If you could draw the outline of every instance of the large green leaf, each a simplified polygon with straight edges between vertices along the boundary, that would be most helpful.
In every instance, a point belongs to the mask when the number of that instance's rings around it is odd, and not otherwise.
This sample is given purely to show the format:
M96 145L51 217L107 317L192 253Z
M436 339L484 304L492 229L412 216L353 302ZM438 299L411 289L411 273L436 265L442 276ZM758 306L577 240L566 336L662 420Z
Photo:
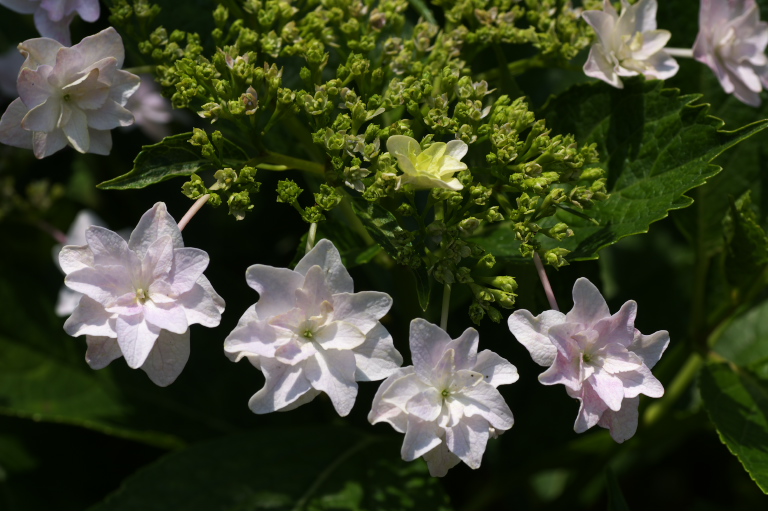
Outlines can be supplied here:
M747 367L768 361L768 299L742 315L734 319L725 329L719 337L713 348L716 352L728 360L740 366Z
M144 146L134 161L134 168L126 174L104 182L98 185L98 188L112 190L139 189L176 177L189 175L219 168L216 164L202 157L200 151L189 143L192 133L183 133L167 137L157 144ZM222 141L224 154L221 158L224 164L232 166L245 162L248 158L246 154L234 144L225 139Z
M746 370L737 368L724 363L711 363L703 368L699 381L699 387L707 410L718 431L720 438L738 459L763 492L768 493L768 381L759 378Z
M598 224L560 209L554 219L565 222L573 228L575 235L559 243L545 237L540 240L546 249L561 246L571 250L570 259L594 259L599 250L626 236L647 232L650 224L667 216L668 211L689 206L693 201L684 193L701 185L721 170L709 162L730 147L768 127L768 121L760 121L733 131L722 131L723 121L707 115L708 104L692 104L700 97L696 95L680 95L676 89L664 89L661 81L625 80L625 88L620 90L603 83L575 86L552 100L545 106L543 114L554 133L573 133L580 144L596 143L601 157L600 165L607 171L610 198L597 204L588 213ZM500 228L482 245L498 256L516 256L517 245L506 229Z
M126 480L120 490L90 511L157 510L182 509L186 511L220 511L253 509L300 510L446 510L451 509L438 480L430 477L423 462L406 463L399 459L399 441L375 439L346 428L322 426L311 428L257 430L196 445L184 451L171 454Z

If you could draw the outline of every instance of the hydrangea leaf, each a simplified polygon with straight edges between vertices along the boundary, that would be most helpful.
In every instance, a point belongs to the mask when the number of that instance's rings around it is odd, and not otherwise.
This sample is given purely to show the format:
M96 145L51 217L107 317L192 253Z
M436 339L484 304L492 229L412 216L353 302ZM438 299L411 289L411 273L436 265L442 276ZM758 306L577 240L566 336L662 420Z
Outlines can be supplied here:
M607 171L609 197L585 212L598 223L562 210L552 217L552 222L564 222L573 228L574 236L558 242L542 236L540 240L545 249L563 247L571 251L568 258L572 260L595 259L599 250L627 236L648 232L651 223L666 217L669 211L689 207L694 200L685 195L689 190L701 186L720 171L720 167L710 163L722 152L768 127L768 120L755 122L733 131L722 130L723 121L707 115L709 105L693 103L700 97L696 95L681 95L677 89L664 89L661 81L626 80L625 88L621 91L603 83L575 86L548 102L543 113L554 133L573 133L579 144L596 143L601 159L600 165ZM519 258L518 245L506 229L500 228L486 239L478 241L498 257Z
M183 133L164 138L161 142L143 147L141 152L137 156L132 170L123 175L99 184L98 188L109 190L140 189L176 177L185 176L210 170L216 170L222 166L203 158L199 150L189 143L192 133ZM223 138L222 145L224 152L222 163L226 166L233 166L243 163L248 160L247 156L239 147Z
M184 509L189 511L218 509L222 511L248 509L403 509L448 511L450 507L439 481L429 476L424 462L407 463L399 459L398 446L390 441L377 441L348 428L336 427L255 429L247 433L198 444L186 450L169 455L127 479L119 490L90 511L99 511Z
M768 361L768 301L764 301L742 315L737 317L728 325L719 337L713 348L717 353L729 361L743 367L751 367Z
M700 391L711 420L715 425L722 441L739 460L751 477L764 493L768 493L768 380L763 379L748 371L722 363L711 363L702 369L699 381Z

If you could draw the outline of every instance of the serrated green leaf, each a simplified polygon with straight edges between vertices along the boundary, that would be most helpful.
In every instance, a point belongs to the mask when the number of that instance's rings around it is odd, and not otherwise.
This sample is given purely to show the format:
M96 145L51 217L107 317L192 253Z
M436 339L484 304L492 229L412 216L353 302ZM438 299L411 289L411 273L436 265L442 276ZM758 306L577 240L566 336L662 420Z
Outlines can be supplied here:
M710 164L713 159L730 147L768 127L768 121L760 121L733 131L722 131L722 121L707 115L708 104L694 104L698 97L694 95L681 96L676 89L664 89L661 81L625 80L625 88L620 90L602 83L576 86L550 101L545 107L543 114L554 133L573 133L580 144L596 143L601 157L601 165L607 172L610 199L597 203L588 213L599 225L562 210L552 218L552 222L564 222L573 228L575 235L560 242L542 237L540 241L546 250L558 246L570 249L569 260L596 259L598 251L626 236L647 232L650 224L667 216L669 211L689 206L693 201L684 193L701 185L720 171L720 167ZM500 228L482 245L497 254L515 256L516 246Z
M438 480L430 477L423 462L406 463L400 459L398 442L377 440L347 428L322 426L310 428L260 430L196 445L186 450L169 455L126 480L120 489L90 511L154 510L183 509L187 511L234 511L248 509L299 510L361 509L402 510L449 510L450 506Z
M99 189L111 190L140 189L175 177L188 176L192 174L217 169L217 165L202 157L199 150L188 142L193 133L183 133L164 138L160 143L144 146L134 161L134 167L130 172L97 185ZM225 138L222 142L224 148L223 163L232 166L246 162L249 158L241 149Z
M768 299L754 307L746 313L735 318L724 330L713 347L716 352L726 359L742 367L748 367L768 360Z
M747 290L760 283L757 282L764 278L762 274L768 261L768 239L765 232L759 224L755 213L751 208L751 195L748 190L747 193L737 201L731 203L730 214L726 217L725 226L727 245L724 263L725 276L729 284L738 290Z
M768 493L768 382L743 369L737 369L723 363L711 363L702 369L699 380L699 388L706 408L712 421L716 427L721 439L732 453L737 457L751 477L764 493Z

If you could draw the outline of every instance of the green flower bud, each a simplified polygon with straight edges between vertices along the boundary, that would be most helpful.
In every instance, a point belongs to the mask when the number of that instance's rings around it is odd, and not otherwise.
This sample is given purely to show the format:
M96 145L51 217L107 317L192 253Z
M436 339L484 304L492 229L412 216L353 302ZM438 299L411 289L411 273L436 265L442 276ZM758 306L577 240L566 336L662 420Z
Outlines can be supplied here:
M202 146L210 144L207 133L203 130L199 128L193 128L193 135L188 141L191 145L196 146Z
M278 181L277 188L277 202L280 202L289 204L293 204L297 202L299 195L304 191L295 182L289 179Z
M247 211L250 211L254 207L250 201L250 196L247 191L240 192L231 194L228 200L229 213L237 219L235 220L243 220Z
M325 220L325 216L324 216L320 207L316 206L312 206L304 209L302 216L303 220L309 223L317 223Z
M233 169L229 168L226 168L218 170L214 173L214 177L217 181L217 190L227 190L234 185L238 177L237 173Z

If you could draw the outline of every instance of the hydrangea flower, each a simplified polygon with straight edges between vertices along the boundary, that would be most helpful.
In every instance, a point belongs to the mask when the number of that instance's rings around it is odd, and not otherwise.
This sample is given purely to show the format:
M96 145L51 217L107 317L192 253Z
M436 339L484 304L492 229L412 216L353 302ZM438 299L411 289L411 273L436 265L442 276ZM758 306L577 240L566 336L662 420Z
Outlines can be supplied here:
M754 0L701 0L699 16L699 33L693 47L694 58L710 67L714 72L724 90L746 104L757 107L761 104L760 93L764 87L768 87L768 60L764 52L768 43L768 23L760 21L759 8Z
M528 310L518 310L509 317L508 325L517 340L527 348L535 362L549 368L539 375L539 381L546 385L562 384L566 386L567 393L581 402L574 429L579 434L596 425L609 429L612 437L620 443L632 437L637 429L639 397L641 393L651 397L662 397L664 390L662 384L651 374L651 369L657 362L669 343L668 331L659 331L646 336L634 328L637 305L634 301L627 301L616 314L611 315L608 306L597 288L587 279L579 278L574 285L573 292L574 308L566 314L551 309L535 317Z
M405 436L401 451L402 458L409 462L423 455L432 476L443 477L450 468L462 461L474 470L479 467L488 440L511 428L514 423L512 413L497 389L499 385L514 383L519 378L516 368L506 360L490 350L477 353L479 336L475 328L468 328L461 336L454 340L441 328L422 319L414 319L410 326L410 346L414 365L401 368L384 381L376 393L368 419L371 423L386 422Z
M322 392L327 393L339 415L346 416L353 407L357 393L357 381L373 381L386 378L402 364L402 357L395 348L391 336L379 321L392 306L391 297L385 293L373 291L353 292L353 280L341 262L340 253L329 240L323 239L301 259L294 270L257 264L247 268L246 277L248 285L260 293L259 301L248 309L224 343L225 353L235 362L244 357L264 373L266 384L249 401L250 410L258 414L289 410L311 401Z
M399 135L390 136L386 143L388 152L396 158L403 174L397 176L396 189L407 183L418 189L439 188L445 188L455 190L461 190L463 186L458 179L454 177L454 173L467 169L467 165L460 161L466 154L469 146L461 140L454 140L447 143L439 142L433 143L424 152L417 141L411 137Z
M140 80L138 76L119 69L123 64L124 50L121 38L111 26L69 48L51 39L41 38L28 40L19 45L19 49L26 58L18 77L17 88L20 97L12 102L0 120L0 142L14 146L33 149L37 158L47 157L69 144L81 153L109 154L112 143L110 130L119 126L127 126L133 123L135 117L123 106L139 86Z
M662 50L671 37L670 31L656 29L657 0L641 0L631 6L627 0L622 0L622 11L620 17L609 0L604 0L603 11L583 11L582 16L596 31L599 40L591 48L584 70L587 75L604 81L617 88L624 88L620 77L629 77L641 74L648 78L666 79L676 75L679 66L676 61Z
M203 273L209 262L208 254L200 249L184 247L179 228L162 203L158 203L144 214L127 242L118 234L103 227L91 226L85 232L86 244L81 246L64 246L59 257L61 267L66 274L65 283L69 288L83 295L74 311L64 324L65 331L72 336L86 335L87 345L86 360L93 369L101 369L120 356L124 356L129 367L143 369L155 384L166 387L177 378L189 358L189 326L196 323L209 327L218 326L225 305Z
M141 75L141 85L127 101L125 108L133 114L135 121L132 127L137 127L149 138L158 142L172 133L169 124L173 117L171 102L161 94L159 86L151 75Z
M34 14L35 27L43 37L54 39L65 45L71 45L69 26L77 13L84 20L88 22L96 22L100 15L100 6L98 0L0 0L0 4L15 12L23 14Z

